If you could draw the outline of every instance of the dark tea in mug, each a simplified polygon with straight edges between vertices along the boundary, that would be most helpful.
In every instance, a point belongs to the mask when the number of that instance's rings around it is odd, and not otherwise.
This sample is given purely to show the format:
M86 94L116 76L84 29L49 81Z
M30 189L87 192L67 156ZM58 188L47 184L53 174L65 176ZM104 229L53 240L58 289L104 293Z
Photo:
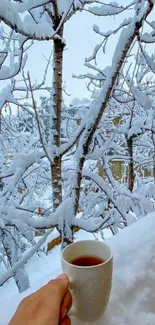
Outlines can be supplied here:
M105 262L104 260L98 257L94 256L79 256L77 257L72 260L71 261L70 263L77 266L87 267L99 265Z

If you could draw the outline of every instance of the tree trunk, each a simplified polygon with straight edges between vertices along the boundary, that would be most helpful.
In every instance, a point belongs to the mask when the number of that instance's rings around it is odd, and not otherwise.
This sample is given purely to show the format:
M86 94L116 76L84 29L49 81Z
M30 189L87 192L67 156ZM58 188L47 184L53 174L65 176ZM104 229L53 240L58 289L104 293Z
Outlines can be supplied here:
M131 192L133 191L134 183L134 166L133 151L133 137L129 137L131 138L126 138L128 150L129 156L128 172L128 188L130 191Z
M151 136L152 140L154 149L153 162L153 177L155 181L155 137L153 133L152 134Z
M153 158L153 177L155 181L155 155Z
M52 140L55 150L60 147L61 143L61 124L62 102L62 81L63 59L64 43L59 39L54 39L53 62L53 102L52 133ZM62 177L61 172L62 158L60 154L59 156L55 156L54 160L51 163L52 186L53 192L53 212L57 209L62 201ZM64 218L62 227L58 229L59 233L62 238L62 243L61 247L63 248L69 244L73 242L73 229L69 226L67 221ZM55 21L54 27L56 30L60 22L58 18ZM59 32L59 36L62 37L63 35L63 25Z
M57 39L55 41L54 39L54 44L53 71L53 113L52 128L53 140L53 144L55 148L59 148L61 143L60 144L61 132L61 120L62 98L62 75L63 59L63 55L64 45L61 40ZM61 156L58 157L56 156L51 164L52 185L53 191L53 209L55 212L55 209L59 206L62 201L62 192L61 169ZM59 34L62 38L63 32L63 27L59 30ZM59 24L59 19L55 24L56 29Z

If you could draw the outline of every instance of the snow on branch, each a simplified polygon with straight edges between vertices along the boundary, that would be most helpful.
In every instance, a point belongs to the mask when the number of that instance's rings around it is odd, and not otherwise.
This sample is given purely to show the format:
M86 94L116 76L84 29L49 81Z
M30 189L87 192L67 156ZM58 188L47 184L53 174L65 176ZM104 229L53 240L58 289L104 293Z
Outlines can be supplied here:
M87 178L93 180L94 183L99 186L102 191L103 191L113 204L114 206L120 214L122 217L122 221L123 219L125 223L126 221L126 217L124 213L117 204L117 200L115 200L114 195L116 195L117 194L113 192L116 190L116 191L118 190L117 188L111 189L109 185L103 180L103 178L98 175L93 173L89 171L85 171L84 169L82 176Z
M29 15L25 17L23 23L22 21L13 3L12 3L7 0L1 0L0 15L0 19L5 23L11 28L20 34L25 36L29 39L43 40L47 40L57 38L61 38L56 35L55 34L53 27L52 29L52 24L44 20L43 20L37 24L33 21Z
M150 33L144 33L142 37L141 38L141 42L148 43L149 44L150 43L154 43L155 41L155 32L153 31Z
M9 167L7 171L7 175L1 177L4 178L13 176L12 177L10 181L4 191L1 192L1 196L5 196L8 191L12 191L23 175L27 169L35 163L39 162L45 155L43 151L35 150L31 152L26 154L16 154L10 167Z
M144 56L149 68L150 68L153 73L155 73L155 56L154 54L150 55L148 54L142 46L140 43L141 52L142 50L143 56Z
M4 284L8 279L14 276L15 272L23 266L39 249L45 242L47 238L51 232L52 231L51 229L47 231L37 243L36 245L32 247L29 251L24 254L24 256L9 269L2 275L0 277L0 286Z
M132 6L136 3L136 1L132 1L129 5L124 7L119 5L117 5L119 4L115 2L108 4L103 4L102 6L98 7L99 6L94 7L90 7L89 10L89 12L93 13L94 15L103 16L107 16L116 15L121 13L126 10Z
M86 4L98 3L101 4L102 2L103 1L95 0L69 0L61 1L63 0L58 0L57 3L58 3L58 7L59 13L62 17L67 15L68 17L68 18L78 10L82 10Z
M97 100L93 106L90 109L87 116L84 117L84 120L87 121L85 130L80 138L78 148L76 154L77 160L76 177L76 181L73 187L73 191L75 194L75 213L77 213L80 194L80 190L82 177L82 171L86 157L89 151L89 148L96 130L104 112L111 97L112 91L121 69L126 58L129 50L133 42L137 35L138 30L140 30L143 24L144 16L145 18L149 15L153 8L152 4L147 3L147 5L139 11L135 12L135 16L132 22L125 28L122 31L119 38L112 61L112 64L107 78L99 95Z
M23 12L28 11L35 8L42 6L51 2L51 0L28 0L25 2L15 3L14 6L18 13L25 13Z
M76 133L67 143L63 144L58 148L57 149L57 153L56 151L55 156L60 156L58 155L62 156L66 154L77 142L84 131L85 129L85 120L83 124L82 122Z
M0 111L6 103L9 102L16 104L17 104L17 102L12 93L12 90L10 85L8 85L2 89L0 93Z
M105 219L100 220L100 217L99 220L95 221L94 218L88 219L78 218L74 218L72 225L75 227L79 227L79 228L91 233L93 233L97 232L102 229L106 228L114 224L114 222L110 220L109 216L108 218L103 218Z
M59 30L66 21L68 19L75 13L75 11L83 9L84 5L90 3L99 1L81 0L67 0L63 1L37 0L29 0L22 3L18 3L10 2L7 0L1 0L0 17L1 20L18 33L24 36L29 39L42 40L62 39L58 34ZM39 21L37 18L37 22L33 19L32 10L38 7L41 7L41 11L44 13L40 15ZM55 31L52 26L54 25L53 16L53 10L56 16L60 19L60 23ZM19 14L26 13L26 12L29 14L24 17L24 20L21 19ZM49 3L52 6L48 6Z
M9 183L7 189L11 188L16 185L23 175L33 164L37 163L41 159L45 157L45 153L44 151L34 150L29 153L25 154L17 154L15 155L13 160L5 175L0 175L0 179L7 178L14 176L13 177ZM83 132L85 127L85 123L84 125L80 126L75 136L70 139L66 144L62 144L59 149L54 155L55 156L63 155L67 153L75 144L78 140Z
M72 198L68 197L63 201L53 213L50 211L45 211L42 216L37 216L34 211L29 211L23 208L15 207L8 205L4 207L3 205L4 203L2 198L1 201L1 216L0 221L2 220L1 224L5 224L10 226L13 225L17 225L17 228L22 225L19 225L19 222L22 222L25 226L26 224L26 230L28 226L34 230L40 230L44 229L44 230L49 228L56 227L62 231L64 221L66 220L69 224L71 227L72 220L74 217L72 211L73 213L72 206ZM3 211L5 211L5 218L3 218ZM23 229L24 231L24 226Z
M28 73L28 78L30 90L32 101L32 106L35 113L35 115L37 123L39 135L40 137L40 141L42 145L42 147L48 160L51 161L51 159L46 148L46 146L45 146L43 137L41 127L39 118L37 110L36 102L34 98L33 89L31 81L29 71Z
M132 43L136 36L137 30L137 23L138 25L139 30L140 29L143 23L143 18L140 14L139 16L135 15L135 21L131 22L128 26L122 30L118 43L116 47L112 62L111 68L109 70L108 76L102 89L99 97L97 101L91 108L88 114L87 119L88 117L87 124L87 129L83 136L85 138L85 142L86 142L89 136L92 131L92 126L93 126L97 125L94 123L98 120L98 116L101 118L103 112L106 106L111 94L113 86L115 82L121 68L124 60ZM146 7L144 12L144 16L148 15L152 9L152 7ZM87 135L86 137L86 133L87 131ZM81 143L82 145L82 140Z
M5 219L5 224L10 226L17 225L17 229L19 226L19 221L21 222L25 225L32 228L33 230L38 229L47 229L58 225L58 223L60 212L59 214L60 209L58 210L54 213L53 214L49 211L46 212L41 216L36 215L34 211L30 211L23 208L16 207L10 206L8 205L5 209L5 214L6 212ZM2 215L2 219L3 221L3 217ZM24 226L23 229L24 231Z
M23 55L23 50L21 46L21 49L19 51L18 61L16 64L15 62L8 67L3 65L2 66L0 70L0 80L3 80L10 79L18 74L21 68Z
M137 28L137 24L139 21L139 28L141 28L143 20L140 16L138 20L138 16L136 14L135 19L135 23L134 20L127 26L129 27L124 28L121 33L118 43L116 47L112 62L112 66L109 70L108 76L102 89L99 97L97 101L91 108L88 115L87 129L91 130L91 125L94 125L95 121L98 117L99 115L101 118L103 110L106 106L107 102L109 99L111 91L120 70L122 66L122 62L123 62L134 39L136 36ZM150 12L147 7L145 14L145 15ZM86 134L84 134L85 140L86 138Z
M134 97L141 106L145 109L146 109L146 110L151 108L152 106L151 100L148 95L145 94L145 92L140 90L132 84L130 87L132 93Z

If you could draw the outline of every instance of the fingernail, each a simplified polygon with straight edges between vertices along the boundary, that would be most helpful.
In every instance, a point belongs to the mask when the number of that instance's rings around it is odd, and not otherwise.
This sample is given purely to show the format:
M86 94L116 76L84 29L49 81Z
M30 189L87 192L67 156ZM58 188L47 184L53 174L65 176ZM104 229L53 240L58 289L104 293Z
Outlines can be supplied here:
M60 279L67 280L67 276L64 272L63 274L61 274L56 278Z
M64 307L63 310L62 315L62 319L65 317L68 311L67 307Z

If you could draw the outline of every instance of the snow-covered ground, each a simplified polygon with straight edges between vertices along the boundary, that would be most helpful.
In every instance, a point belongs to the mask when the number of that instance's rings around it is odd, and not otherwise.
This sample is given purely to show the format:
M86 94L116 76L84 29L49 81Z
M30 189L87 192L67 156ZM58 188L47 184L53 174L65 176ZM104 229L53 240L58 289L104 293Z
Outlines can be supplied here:
M110 325L151 325L155 324L155 213L152 213L122 231L117 235L106 240L106 241L111 247L114 257L114 262L113 283L110 301L108 308L103 318L99 324ZM56 276L61 272L60 263L60 247L55 247L48 256L42 254L41 257L35 255L27 264L27 268L30 275L31 283L32 287L24 293L18 294L16 287L12 278L7 284L0 288L0 325L7 325L18 304L23 297L36 290L50 279ZM94 238L95 237L81 230L77 235L77 240L82 239ZM77 320L73 319L71 324L75 325L79 324Z

